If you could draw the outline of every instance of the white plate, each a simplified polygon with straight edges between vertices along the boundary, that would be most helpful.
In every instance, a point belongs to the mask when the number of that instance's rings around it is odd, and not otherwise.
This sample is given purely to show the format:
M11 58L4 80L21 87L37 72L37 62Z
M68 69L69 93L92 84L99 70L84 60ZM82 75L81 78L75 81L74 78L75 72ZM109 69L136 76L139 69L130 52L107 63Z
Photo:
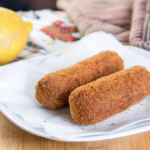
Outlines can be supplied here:
M94 136L82 137L66 139L61 140L61 139L58 141L71 142L77 142L94 141L108 139L110 139L125 136L142 132L150 130L150 121L143 121L145 122L138 123L124 129L117 132L111 134L107 134ZM49 135L42 129L36 129L31 127L25 122L24 122L22 118L18 116L13 114L8 108L1 104L0 105L0 110L8 119L19 127L26 131L38 136L43 137L54 140L58 140L57 141L59 140ZM145 57L146 58L150 58L150 53L145 50L136 47L128 46L124 46L130 50L136 52L141 55ZM24 61L36 66L37 65L41 63L41 62L45 60L49 57L55 57L49 55L30 59Z

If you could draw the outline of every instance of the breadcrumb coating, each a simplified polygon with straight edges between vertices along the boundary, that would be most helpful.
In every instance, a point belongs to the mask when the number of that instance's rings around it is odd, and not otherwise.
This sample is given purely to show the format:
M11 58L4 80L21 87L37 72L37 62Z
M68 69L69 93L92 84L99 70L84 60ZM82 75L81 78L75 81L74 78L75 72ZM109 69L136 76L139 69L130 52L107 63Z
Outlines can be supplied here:
M150 94L150 72L147 71L146 68L140 66L136 66L131 68L123 70L102 78L98 79L97 80L77 88L71 93L69 97L70 111L73 119L75 123L83 125L87 125L94 124L98 122L102 121L110 117L127 109L133 105L137 104L139 102Z
M76 64L70 67L51 73L48 74L37 83L36 88L36 96L37 100L48 108L51 109L55 109L60 108L65 105L68 104L69 98L70 93L76 88L82 85L86 84L99 78L113 73L122 70L124 67L124 63L120 56L115 52L111 51L104 51L92 57L79 62Z

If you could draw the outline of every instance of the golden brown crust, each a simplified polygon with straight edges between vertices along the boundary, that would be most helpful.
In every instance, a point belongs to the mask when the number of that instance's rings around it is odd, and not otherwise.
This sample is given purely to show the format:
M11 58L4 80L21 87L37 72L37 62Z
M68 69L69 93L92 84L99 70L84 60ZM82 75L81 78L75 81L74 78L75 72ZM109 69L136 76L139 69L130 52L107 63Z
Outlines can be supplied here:
M69 97L70 110L73 120L74 118L75 123L85 125L94 124L100 121L102 121L110 117L127 109L140 101L150 94L150 74L146 69L146 68L140 66L136 66L129 69L123 70L102 78L77 88L71 93Z
M56 109L68 104L68 101L70 93L76 88L92 81L99 78L110 74L123 69L124 65L123 61L119 55L115 52L110 51L106 51L98 54L90 58L84 60L70 67L51 73L48 74L37 83L36 88L36 97L40 103L41 103L50 109Z

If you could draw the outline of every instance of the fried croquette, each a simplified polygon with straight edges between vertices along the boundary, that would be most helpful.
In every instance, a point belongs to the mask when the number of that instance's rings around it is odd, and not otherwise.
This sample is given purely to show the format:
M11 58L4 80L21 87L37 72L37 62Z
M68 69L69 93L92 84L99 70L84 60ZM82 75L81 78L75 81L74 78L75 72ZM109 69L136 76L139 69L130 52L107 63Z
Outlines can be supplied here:
M87 125L94 124L98 122L102 121L110 117L127 109L133 105L137 104L139 102L150 94L150 72L147 71L146 68L140 66L136 66L131 68L120 71L102 78L98 79L97 80L77 88L72 92L71 93L69 97L69 102L71 115L75 123L82 125Z
M70 93L76 88L82 85L86 84L99 78L113 73L122 70L124 67L124 63L120 56L115 52L111 51L104 51L92 57L79 62L76 64L70 67L51 73L48 74L37 83L36 88L36 96L37 100L48 108L51 109L55 109L60 108L65 105L68 104L69 98Z

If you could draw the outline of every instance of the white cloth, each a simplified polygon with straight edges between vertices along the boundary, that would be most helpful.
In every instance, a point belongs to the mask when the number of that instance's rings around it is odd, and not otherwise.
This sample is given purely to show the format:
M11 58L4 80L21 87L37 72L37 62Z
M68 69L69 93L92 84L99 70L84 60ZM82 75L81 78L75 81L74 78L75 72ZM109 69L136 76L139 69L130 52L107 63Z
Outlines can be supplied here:
M79 61L97 54L102 51L109 50L115 51L121 56L125 63L125 69L136 65L140 65L146 67L150 72L150 60L143 57L127 49L111 35L103 32L97 32L86 36L80 40L77 44L61 55L56 57L52 57L43 62L39 65L35 66L24 61L20 61L12 64L0 67L0 103L7 106L10 111L22 117L25 122L34 128L43 128L50 135L56 138L60 139L74 137L94 135L111 133L119 130L134 123L150 119L150 111L149 107L150 103L150 98L149 96L143 100L139 103L131 107L130 109L116 115L94 125L87 125L83 126L75 124L70 114L69 110L69 106L67 106L57 110L49 110L38 102L35 98L35 86L40 79L45 76L45 74L73 65ZM113 123L114 125L110 125Z
M42 28L46 26L50 25L54 22L58 20L59 20L63 21L66 26L69 25L75 26L71 21L70 19L57 14L53 11L49 9L46 9L42 10L34 11L22 12L18 12L18 15L20 15L22 19L22 20L31 22L33 26L32 32L30 33L26 47L24 49L19 55L16 59L15 61L31 58L35 57L40 56L51 54L64 52L65 51L70 47L73 42L67 42L60 40L57 39L55 40L48 35L41 31ZM77 32L76 34L78 34ZM79 36L80 38L80 35Z

